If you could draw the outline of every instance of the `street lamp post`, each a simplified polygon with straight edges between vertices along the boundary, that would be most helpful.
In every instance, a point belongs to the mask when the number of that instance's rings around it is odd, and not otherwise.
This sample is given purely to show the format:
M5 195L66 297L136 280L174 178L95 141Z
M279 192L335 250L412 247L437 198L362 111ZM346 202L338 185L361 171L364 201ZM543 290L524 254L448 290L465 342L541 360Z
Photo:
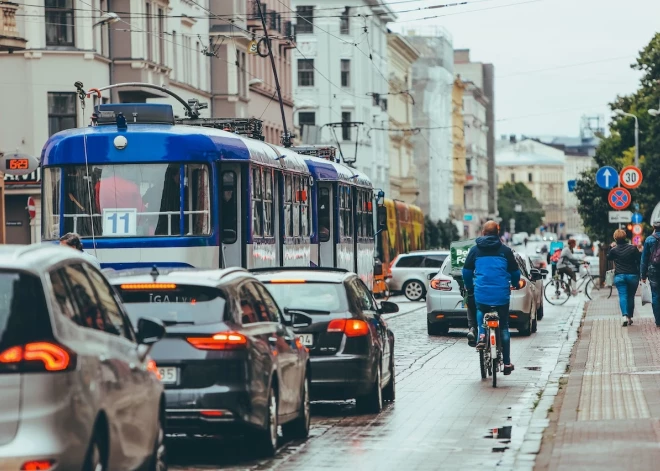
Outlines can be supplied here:
M636 115L629 113L623 111L623 110L618 109L613 111L614 113L621 116L633 117L635 121L635 167L639 167L639 128L638 119Z
M101 20L100 20L93 24L93 29L97 26L108 25L108 56L110 61L109 64L109 85L112 85L114 81L114 61L112 55L112 34L109 25L116 22L120 21L120 17L116 13L108 12L103 14ZM110 92L111 98L114 92L111 88ZM110 101L113 102L112 98Z

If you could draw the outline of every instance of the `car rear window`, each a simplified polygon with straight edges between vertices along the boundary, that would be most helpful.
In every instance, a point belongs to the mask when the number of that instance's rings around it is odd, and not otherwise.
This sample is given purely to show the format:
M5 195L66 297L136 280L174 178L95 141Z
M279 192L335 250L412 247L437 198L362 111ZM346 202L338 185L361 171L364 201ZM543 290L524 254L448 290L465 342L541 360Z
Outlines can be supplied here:
M266 282L263 283L281 308L287 310L298 310L315 313L326 314L337 312L348 311L348 303L346 295L346 291L342 283L310 282L300 283L298 282L292 283Z
M153 317L162 321L165 325L186 324L197 325L217 323L224 320L226 302L221 291L217 288L192 285L176 285L172 288L162 289L150 289L149 286L154 284L126 283L115 286L123 302L131 320L135 326L141 317Z
M429 255L425 258L424 265L425 267L430 268L441 268L442 265L444 261L447 257L447 255L443 255L437 254L439 255Z
M442 266L441 270L442 274L447 275L449 275L451 270L451 265L450 260L448 260L446 259Z
M400 257L395 266L398 268L414 268L421 267L424 257L420 255L416 256L408 256Z
M41 282L36 276L18 272L2 271L0 275L0 353L10 347L23 344L32 341L46 339L52 334L47 307Z

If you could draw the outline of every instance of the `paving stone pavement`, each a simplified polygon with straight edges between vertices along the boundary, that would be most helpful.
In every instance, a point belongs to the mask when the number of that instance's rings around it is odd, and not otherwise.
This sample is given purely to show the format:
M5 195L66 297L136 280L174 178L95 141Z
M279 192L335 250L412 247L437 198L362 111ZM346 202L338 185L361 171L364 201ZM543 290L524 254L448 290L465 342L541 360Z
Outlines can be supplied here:
M640 297L636 298L636 310L633 326L621 327L621 316L615 291L611 300L602 295L588 304L585 320L571 362L565 394L554 406L558 409L558 416L550 428L554 432L545 435L537 470L620 470L624 469L647 470L658 469L660 461L660 329L655 326L650 305L641 307Z

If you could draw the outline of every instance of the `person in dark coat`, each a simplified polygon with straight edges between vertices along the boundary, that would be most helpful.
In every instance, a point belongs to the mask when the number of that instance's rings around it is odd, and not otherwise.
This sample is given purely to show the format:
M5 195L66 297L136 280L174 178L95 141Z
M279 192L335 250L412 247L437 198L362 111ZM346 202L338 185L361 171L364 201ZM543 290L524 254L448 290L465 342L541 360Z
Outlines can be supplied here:
M641 255L637 247L627 242L627 236L625 231L621 229L617 229L613 235L615 242L613 242L607 256L608 260L612 260L615 264L615 272L614 283L617 289L618 293L621 312L624 319L622 325L625 327L633 324L633 319L635 300L635 295L639 284L640 264Z

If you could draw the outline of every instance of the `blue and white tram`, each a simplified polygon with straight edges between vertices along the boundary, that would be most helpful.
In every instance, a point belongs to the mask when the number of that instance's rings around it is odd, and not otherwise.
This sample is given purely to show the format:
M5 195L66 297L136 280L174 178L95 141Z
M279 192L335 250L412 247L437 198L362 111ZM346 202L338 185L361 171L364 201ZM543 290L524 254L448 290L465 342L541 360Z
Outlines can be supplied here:
M297 265L309 266L311 249L311 223L309 194L310 174L303 157L285 149L216 129L197 126L175 125L172 107L168 105L144 104L109 104L99 106L98 125L64 131L52 136L43 149L42 215L45 240L56 240L65 233L73 231L81 235L85 249L96 254L104 268L120 269L151 266L189 266L208 268L228 266L259 267ZM120 113L124 116L133 116L133 122L127 125Z

